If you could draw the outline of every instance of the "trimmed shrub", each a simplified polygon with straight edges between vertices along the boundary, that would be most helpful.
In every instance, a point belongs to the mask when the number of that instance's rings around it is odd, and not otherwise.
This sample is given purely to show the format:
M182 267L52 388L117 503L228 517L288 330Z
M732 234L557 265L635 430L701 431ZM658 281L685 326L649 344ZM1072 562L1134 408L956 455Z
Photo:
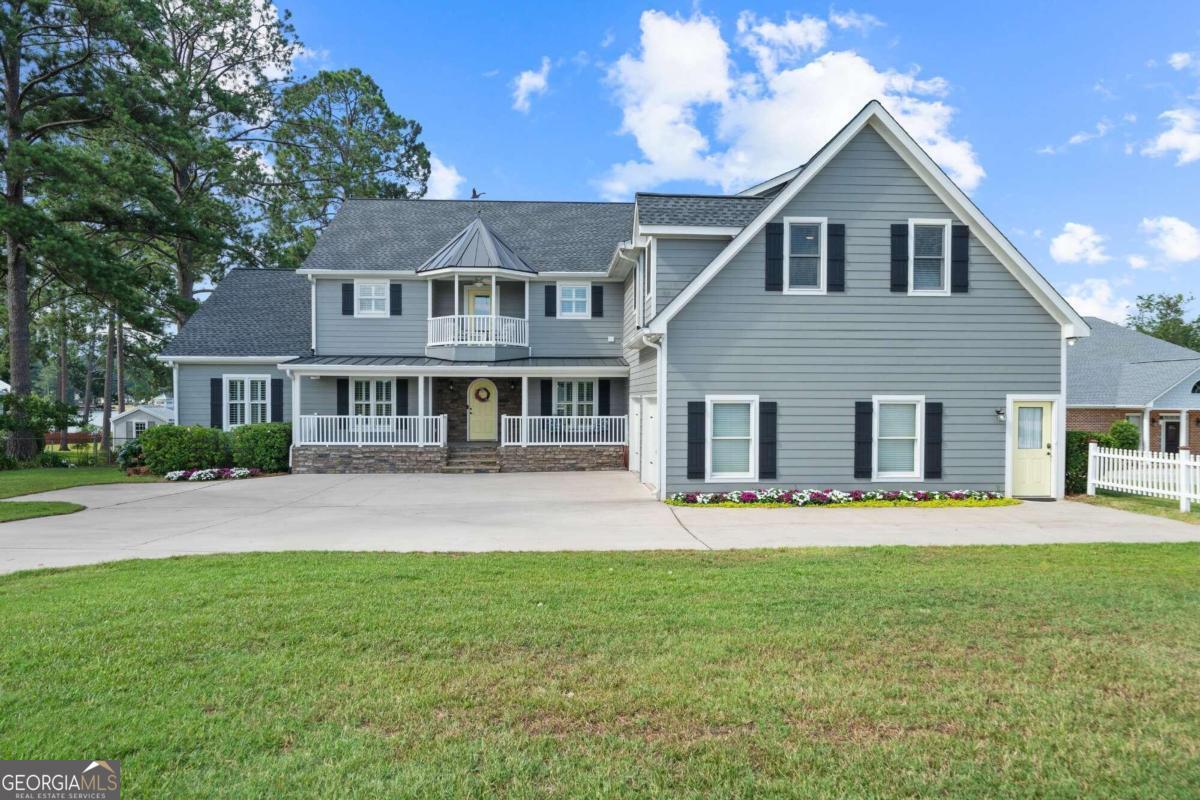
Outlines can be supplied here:
M143 447L140 438L126 441L119 449L116 454L116 458L117 462L121 468L127 469L144 466L145 464Z
M0 471L17 469L20 465L17 461L6 454L0 452Z
M1125 420L1118 420L1113 423L1107 433L1099 433L1083 431L1068 431L1065 458L1065 493L1070 494L1081 494L1087 491L1087 457L1089 440L1095 439L1100 447L1137 450L1140 442L1140 432L1135 425Z
M243 425L235 429L232 434L232 446L233 462L235 466L267 472L282 472L287 470L289 451L291 440L291 426L287 423L260 423Z
M197 426L155 425L140 436L145 464L155 474L164 475L172 471L219 468L231 465L230 436L220 429Z
M1117 420L1111 426L1108 432L1108 436L1112 442L1110 446L1123 449L1135 449L1139 447L1141 435L1137 426L1126 420Z

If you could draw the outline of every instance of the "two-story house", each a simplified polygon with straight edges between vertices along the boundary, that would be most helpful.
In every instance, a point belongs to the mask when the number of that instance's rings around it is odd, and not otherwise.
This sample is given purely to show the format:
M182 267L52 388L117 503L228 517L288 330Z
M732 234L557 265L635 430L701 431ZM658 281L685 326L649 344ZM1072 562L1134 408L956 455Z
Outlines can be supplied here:
M832 488L979 488L1047 498L1061 495L1065 348L1089 326L875 101L802 166L735 195L639 194L631 203L349 200L299 271L232 270L161 356L173 366L178 423L229 428L251 421L291 421L294 471L526 471L629 468L661 494L769 485Z

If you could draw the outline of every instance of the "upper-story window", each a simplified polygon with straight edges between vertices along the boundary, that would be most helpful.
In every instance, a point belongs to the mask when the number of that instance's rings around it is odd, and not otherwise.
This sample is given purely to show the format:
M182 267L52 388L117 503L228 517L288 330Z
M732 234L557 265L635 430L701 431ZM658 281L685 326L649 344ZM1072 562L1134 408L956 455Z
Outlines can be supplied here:
M558 283L558 318L575 319L589 318L591 314L590 303L591 288L590 283Z
M949 294L951 220L938 220L914 219L909 221L909 294Z
M824 294L826 283L826 218L812 218L790 217L784 219L784 248L788 256L784 292L800 294Z
M364 281L355 281L355 317L380 317L387 316L389 312L388 306L389 286L388 282Z
M1191 390L1191 394L1200 394L1200 380L1194 384Z

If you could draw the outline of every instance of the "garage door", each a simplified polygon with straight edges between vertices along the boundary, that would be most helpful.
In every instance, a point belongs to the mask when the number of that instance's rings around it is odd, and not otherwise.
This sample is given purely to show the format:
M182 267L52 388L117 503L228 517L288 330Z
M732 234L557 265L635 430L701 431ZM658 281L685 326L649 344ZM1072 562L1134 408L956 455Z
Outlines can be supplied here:
M641 432L641 398L631 400L629 411L629 431L628 438L630 451L629 456L629 470L640 474Z
M641 415L641 481L657 488L658 477L659 439L659 418L657 397L643 397Z

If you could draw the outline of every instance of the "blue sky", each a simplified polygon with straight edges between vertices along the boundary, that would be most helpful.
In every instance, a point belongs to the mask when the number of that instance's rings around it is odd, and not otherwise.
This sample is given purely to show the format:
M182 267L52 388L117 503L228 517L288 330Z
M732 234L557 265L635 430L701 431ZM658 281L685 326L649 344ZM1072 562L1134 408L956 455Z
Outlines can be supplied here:
M475 185L491 199L628 199L634 190L734 191L804 160L869 98L877 95L988 214L1081 311L1119 319L1137 294L1166 290L1200 294L1200 6L1193 1L1136 6L1113 2L1018 4L955 3L826 5L764 2L645 3L445 4L304 0L287 4L299 35L313 55L301 61L298 71L357 66L377 79L394 110L419 121L438 165L432 194L460 197Z

